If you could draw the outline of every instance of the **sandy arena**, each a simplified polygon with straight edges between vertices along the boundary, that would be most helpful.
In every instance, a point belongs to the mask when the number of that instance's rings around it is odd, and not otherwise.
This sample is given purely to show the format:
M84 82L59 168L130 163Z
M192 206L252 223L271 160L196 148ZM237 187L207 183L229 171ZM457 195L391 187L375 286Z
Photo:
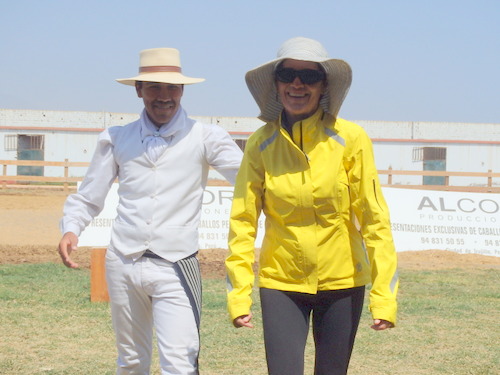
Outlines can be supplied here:
M58 225L66 195L63 191L15 189L17 190L0 190L0 264L34 263L49 262L61 262L56 249L60 236ZM471 268L500 268L500 257L476 255L463 255L441 250L429 250L427 251L404 251L398 253L400 268L423 269ZM204 277L224 277L223 260L226 254L226 250L221 249L201 250L199 257ZM90 248L81 248L73 255L73 259L79 263L81 267L90 267Z

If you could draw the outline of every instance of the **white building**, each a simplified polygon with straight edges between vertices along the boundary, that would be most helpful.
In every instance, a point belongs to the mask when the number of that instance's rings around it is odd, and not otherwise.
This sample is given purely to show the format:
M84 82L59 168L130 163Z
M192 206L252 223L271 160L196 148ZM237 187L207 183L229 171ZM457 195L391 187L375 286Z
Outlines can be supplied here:
M378 170L394 169L407 171L442 170L457 172L500 172L500 124L408 122L355 121L365 129L373 142L376 161ZM137 119L139 114L112 113L106 112L80 112L0 109L0 160L31 160L89 162L94 150L98 134L107 127L126 124ZM208 117L193 117L199 121L217 124L225 128L242 148L248 136L263 124L259 119L244 117ZM436 180L443 177L426 177L433 182L419 176L408 176L393 176L393 183L402 185L439 184ZM48 176L62 176L62 167L45 167L41 170L34 167L23 173L15 170L16 166L8 166L7 175L39 173ZM487 185L485 180L469 177L450 177L450 185L475 186ZM71 168L69 176L78 177L84 176L85 168ZM493 182L493 186L500 186L500 179L496 178ZM387 175L380 178L383 184L387 182Z

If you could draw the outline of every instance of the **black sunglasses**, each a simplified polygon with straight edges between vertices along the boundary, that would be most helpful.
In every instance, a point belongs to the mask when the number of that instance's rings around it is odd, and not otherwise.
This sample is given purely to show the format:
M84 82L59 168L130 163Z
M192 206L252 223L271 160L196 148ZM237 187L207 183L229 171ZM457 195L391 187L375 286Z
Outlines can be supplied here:
M284 83L290 83L294 81L296 77L300 77L299 78L303 84L314 84L321 81L325 79L325 73L320 70L309 69L297 70L290 68L280 68L276 70L275 75L277 80Z

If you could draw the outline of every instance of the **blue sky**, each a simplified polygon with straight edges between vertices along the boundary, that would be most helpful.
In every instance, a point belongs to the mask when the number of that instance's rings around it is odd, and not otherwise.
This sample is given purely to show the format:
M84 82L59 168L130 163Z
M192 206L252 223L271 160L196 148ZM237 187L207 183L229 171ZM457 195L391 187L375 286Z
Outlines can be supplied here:
M283 0L192 0L87 0L83 1L57 0L0 0L0 34L2 82L0 86L0 108L139 113L143 108L132 87L119 84L114 79L134 76L138 70L139 50L158 47L172 47L180 49L183 71L187 75L207 78L204 83L186 87L182 103L191 116L257 116L258 110L244 82L244 76L247 71L274 58L281 43L290 37L304 36L320 40L332 57L346 60L353 68L353 83L339 116L352 120L500 123L500 1L496 0L376 0L311 0L307 1Z

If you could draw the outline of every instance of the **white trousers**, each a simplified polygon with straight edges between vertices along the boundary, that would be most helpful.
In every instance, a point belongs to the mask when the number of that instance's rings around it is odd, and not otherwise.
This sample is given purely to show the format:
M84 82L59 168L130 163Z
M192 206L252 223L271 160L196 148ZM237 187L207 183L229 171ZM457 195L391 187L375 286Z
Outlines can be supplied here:
M147 375L150 371L152 351L153 326L155 327L162 375L171 374L193 375L198 374L199 334L191 304L173 264L165 260L142 257L135 261L108 249L106 256L106 276L111 306L111 312L118 354L116 375Z

